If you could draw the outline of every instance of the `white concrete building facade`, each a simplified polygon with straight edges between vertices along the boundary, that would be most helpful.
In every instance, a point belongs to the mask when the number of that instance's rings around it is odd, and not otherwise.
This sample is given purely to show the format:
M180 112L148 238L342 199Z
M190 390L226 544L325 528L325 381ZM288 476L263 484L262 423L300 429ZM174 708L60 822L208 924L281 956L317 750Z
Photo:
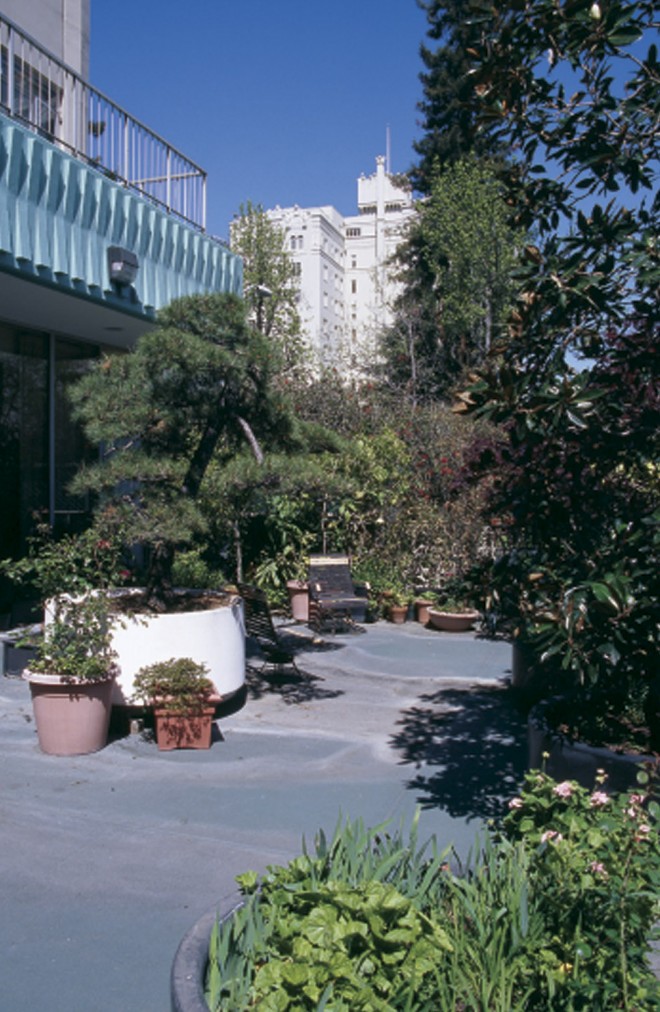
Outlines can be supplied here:
M323 363L335 365L345 371L359 373L375 354L377 336L392 319L392 304L398 288L390 260L406 233L407 226L415 212L410 192L396 183L392 175L386 172L385 157L376 158L376 173L358 178L358 214L344 217L333 206L276 208L267 212L270 219L284 230L286 245L293 259L300 282L300 313L304 334L310 347Z

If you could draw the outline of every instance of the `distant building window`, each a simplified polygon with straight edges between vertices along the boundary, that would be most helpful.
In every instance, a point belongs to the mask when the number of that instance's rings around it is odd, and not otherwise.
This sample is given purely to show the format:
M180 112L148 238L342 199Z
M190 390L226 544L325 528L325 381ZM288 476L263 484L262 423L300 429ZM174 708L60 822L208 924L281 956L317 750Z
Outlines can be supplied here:
M359 237L361 234L361 229L358 227L348 227L346 233L347 237L351 238L355 237Z
M351 266L354 270L357 266L357 261L356 257L352 257Z
M352 279L351 284L351 293L356 295L357 291L357 281L356 279Z
M302 266L300 262L294 261L292 265L293 267L293 274L298 277L301 276L302 270Z
M402 210L402 204L398 203L392 203L388 204L387 203L385 208L386 212L398 212Z
M377 213L377 209L376 205L369 205L361 208L360 213L364 215L374 215Z

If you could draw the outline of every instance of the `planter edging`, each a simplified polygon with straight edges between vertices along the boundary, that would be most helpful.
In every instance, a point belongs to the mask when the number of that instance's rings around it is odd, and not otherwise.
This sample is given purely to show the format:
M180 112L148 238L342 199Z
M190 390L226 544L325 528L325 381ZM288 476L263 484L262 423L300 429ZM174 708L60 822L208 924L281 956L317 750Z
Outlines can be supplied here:
M170 982L171 1012L210 1012L204 996L204 983L208 961L209 943L214 924L228 919L244 904L240 894L236 893L223 900L197 920L183 937L177 949L171 969Z
M571 740L550 728L544 714L546 707L557 700L553 699L533 707L528 716L528 768L534 769L544 768L555 780L573 779L586 788L593 788L597 770L604 770L607 775L607 787L613 790L622 791L633 789L636 785L636 777L639 767L646 762L653 762L655 757L649 754L616 752L601 746L593 746L583 742ZM543 753L548 753L548 758L544 760Z

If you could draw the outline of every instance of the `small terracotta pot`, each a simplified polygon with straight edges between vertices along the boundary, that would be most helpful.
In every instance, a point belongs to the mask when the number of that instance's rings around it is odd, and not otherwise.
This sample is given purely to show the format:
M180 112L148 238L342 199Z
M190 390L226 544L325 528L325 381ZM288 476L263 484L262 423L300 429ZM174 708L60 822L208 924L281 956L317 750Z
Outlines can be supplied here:
M159 750L190 749L207 749L211 747L212 724L215 713L215 706L204 707L199 713L187 715L174 714L165 709L154 708L154 712L156 727L156 737Z
M401 624L405 623L407 619L408 609L408 605L389 605L389 609L388 612L390 621L395 624Z
M293 619L300 622L307 623L310 617L309 608L309 585L307 582L298 580L289 580L286 585L289 596L289 601Z
M433 605L433 601L424 599L419 599L415 601L415 610L416 620L423 625L427 625L429 622L429 610Z

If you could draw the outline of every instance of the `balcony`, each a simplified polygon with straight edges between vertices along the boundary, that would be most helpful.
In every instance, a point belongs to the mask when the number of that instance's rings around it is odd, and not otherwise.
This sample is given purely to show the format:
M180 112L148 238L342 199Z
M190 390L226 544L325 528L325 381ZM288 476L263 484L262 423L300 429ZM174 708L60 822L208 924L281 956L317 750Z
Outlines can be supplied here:
M198 230L204 231L206 226L206 173L197 165L83 79L0 14L0 110L64 150Z

